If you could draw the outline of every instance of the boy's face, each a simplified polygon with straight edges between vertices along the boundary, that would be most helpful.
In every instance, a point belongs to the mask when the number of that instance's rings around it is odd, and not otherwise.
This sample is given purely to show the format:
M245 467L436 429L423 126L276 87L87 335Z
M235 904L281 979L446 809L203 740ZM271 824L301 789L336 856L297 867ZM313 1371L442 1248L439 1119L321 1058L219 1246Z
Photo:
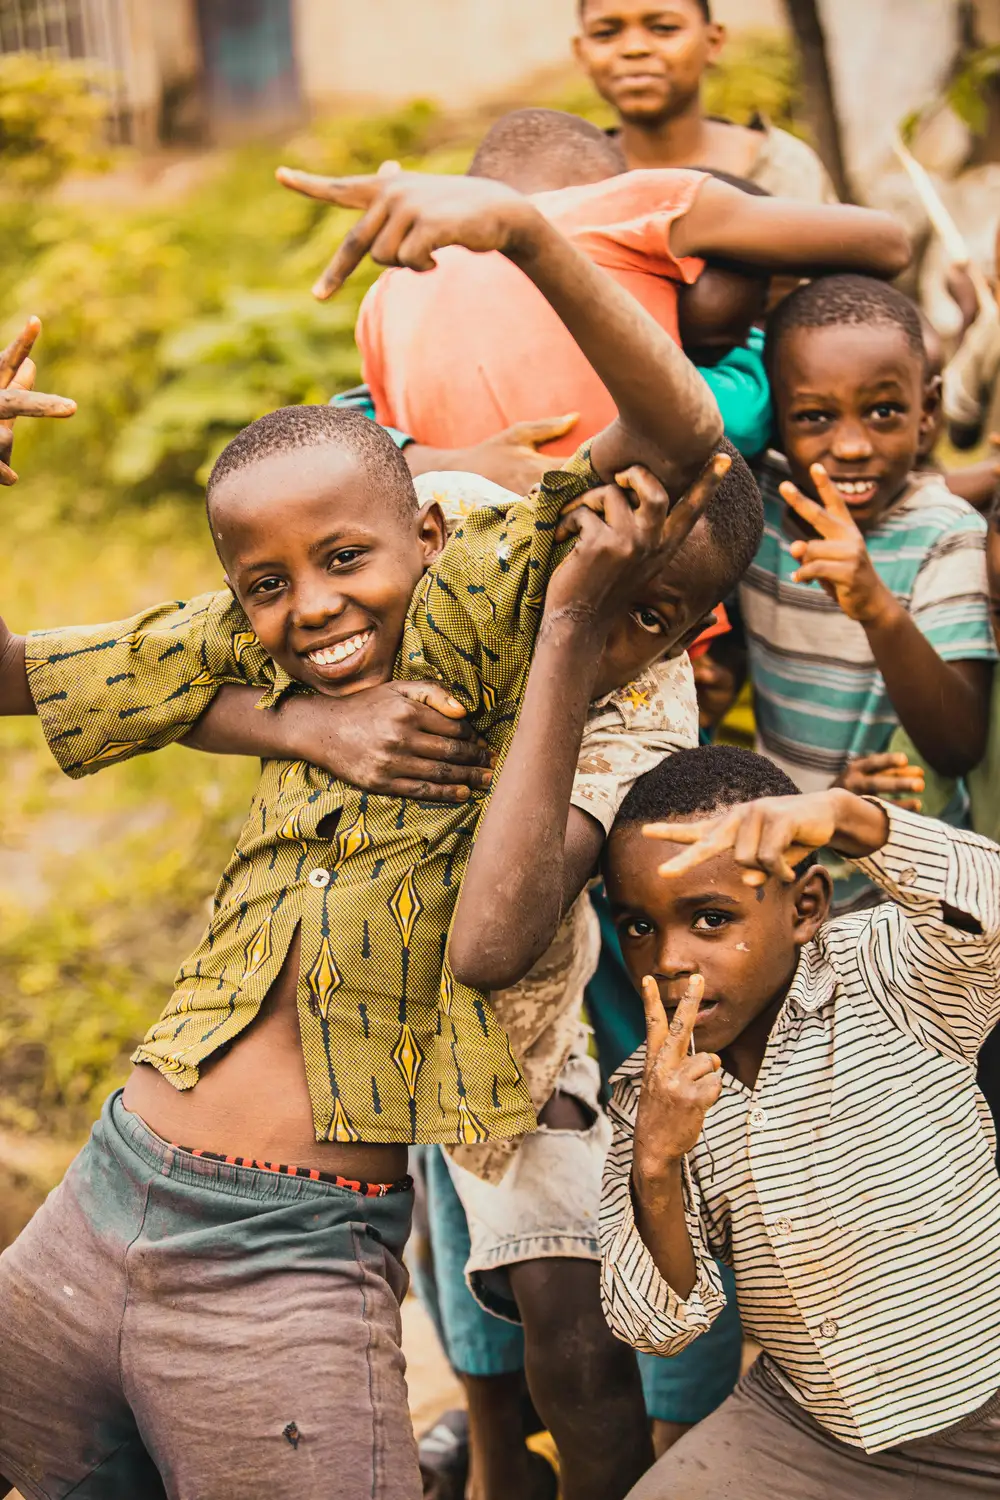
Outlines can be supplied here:
M634 602L627 614L619 618L610 629L600 663L593 695L596 699L636 679L642 672L662 658L679 656L712 620L711 612L719 597L716 557L701 521L697 524L684 546Z
M629 123L653 125L679 114L697 97L703 72L718 55L726 37L723 26L706 23L696 0L673 0L672 4L639 3L635 0L583 0L580 33L574 40L575 55L603 98Z
M742 870L728 852L675 877L663 878L657 868L687 846L643 838L640 824L626 824L613 828L605 857L605 882L626 967L637 991L645 974L655 976L667 1015L675 1009L692 974L701 973L706 984L693 1038L698 1050L721 1053L757 1022L762 1047L794 974L801 947L812 938L829 911L830 889L828 873L815 866L791 886L770 878L764 886L752 888L742 883Z
M809 470L812 464L822 464L843 498L862 533L872 528L901 492L934 420L937 388L926 380L924 359L911 346L903 331L895 326L874 324L866 327L844 326L790 329L777 350L774 395L780 438L796 484L808 496L816 497Z
M293 678L327 696L342 696L390 680L412 593L423 572L444 545L444 524L436 504L404 515L397 499L375 494L371 478L352 455L330 444L272 455L226 477L212 495L211 524L230 585L266 652Z

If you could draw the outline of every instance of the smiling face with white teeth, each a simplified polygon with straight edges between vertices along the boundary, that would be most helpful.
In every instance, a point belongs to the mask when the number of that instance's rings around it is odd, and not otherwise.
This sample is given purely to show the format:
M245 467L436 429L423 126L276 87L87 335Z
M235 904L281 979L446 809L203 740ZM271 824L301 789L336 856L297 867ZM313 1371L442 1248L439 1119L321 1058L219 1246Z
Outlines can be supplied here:
M898 325L876 323L865 326L792 327L782 338L775 363L774 393L781 443L797 487L816 499L809 471L812 464L821 463L843 497L860 531L869 531L905 488L908 474L916 464L924 436L932 426L937 406L937 384L927 379L925 366Z
M272 454L225 477L211 497L211 525L229 582L266 652L292 677L325 696L342 696L390 680L413 589L445 543L444 521L435 503L405 514L397 495L379 496L371 476L348 450L329 443Z

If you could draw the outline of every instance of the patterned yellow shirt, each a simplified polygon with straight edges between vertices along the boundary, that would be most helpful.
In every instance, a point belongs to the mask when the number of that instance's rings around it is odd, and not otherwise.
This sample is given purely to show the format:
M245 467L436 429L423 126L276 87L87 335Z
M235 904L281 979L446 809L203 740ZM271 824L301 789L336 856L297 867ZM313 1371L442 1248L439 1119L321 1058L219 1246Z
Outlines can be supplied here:
M177 976L175 993L133 1058L153 1065L180 1090L196 1084L200 1064L252 1023L301 924L298 1012L317 1140L468 1142L529 1131L536 1123L528 1089L486 995L455 982L444 960L447 934L484 796L453 807L368 795L305 762L267 762L236 848L217 888L206 934ZM261 707L274 706L296 684L266 655L233 596L224 592L152 609L120 624L36 633L28 641L28 677L50 748L67 774L78 777L182 738L224 682L262 686ZM479 509L465 520L414 592L395 669L401 679L437 679L466 705L472 724L502 757L511 740L526 680L547 579L560 554L552 541L558 513L567 500L600 483L585 446L563 469L550 472L527 502Z

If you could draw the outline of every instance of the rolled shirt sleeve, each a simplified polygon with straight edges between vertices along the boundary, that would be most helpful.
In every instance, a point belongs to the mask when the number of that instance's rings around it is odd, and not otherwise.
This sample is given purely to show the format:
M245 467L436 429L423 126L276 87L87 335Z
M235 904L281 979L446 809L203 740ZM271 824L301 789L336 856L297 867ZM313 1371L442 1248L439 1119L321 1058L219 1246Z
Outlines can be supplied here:
M685 1214L697 1270L695 1285L686 1299L680 1297L660 1274L636 1226L631 1191L634 1128L641 1082L642 1048L622 1067L614 1082L609 1114L613 1129L612 1145L605 1165L599 1223L602 1300L607 1320L615 1335L642 1352L660 1355L677 1355L709 1327L725 1306L726 1297L717 1265L709 1249L700 1216L697 1184L689 1170L685 1170Z
M896 1020L933 1048L974 1063L984 1039L1000 1019L1000 848L987 839L880 801L889 821L889 837L872 856L856 862L861 870L892 899L874 915L858 957L871 991L893 1010Z
M225 590L181 602L163 603L117 623L33 632L26 641L26 668L39 719L54 757L67 776L78 778L182 739L226 683L274 688L275 670L231 593Z

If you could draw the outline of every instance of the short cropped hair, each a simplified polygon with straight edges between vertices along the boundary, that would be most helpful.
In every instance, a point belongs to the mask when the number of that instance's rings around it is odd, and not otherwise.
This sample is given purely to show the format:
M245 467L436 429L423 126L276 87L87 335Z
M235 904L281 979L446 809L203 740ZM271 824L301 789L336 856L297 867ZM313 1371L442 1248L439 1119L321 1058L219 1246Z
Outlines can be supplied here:
M730 593L750 565L761 543L764 523L763 503L755 480L746 460L725 437L714 451L727 454L733 462L702 517L716 559L715 578L718 602Z
M721 809L765 798L798 794L798 788L781 769L766 757L741 747L717 744L682 750L669 756L635 782L623 802L617 816L618 825L646 823L711 814Z
M871 326L896 327L903 333L913 352L923 365L926 353L918 310L910 299L886 282L862 275L850 273L822 277L798 288L782 302L770 317L765 344L765 362L768 373L773 378L781 343L792 330L840 326L863 327Z
M282 407L263 416L239 432L221 452L211 472L206 491L206 504L210 511L214 492L227 477L267 458L293 450L328 446L350 454L364 471L371 484L374 500L383 499L403 517L413 514L418 506L410 472L402 453L386 431L360 411L322 404Z
M706 24L712 24L712 17L710 0L694 0L698 7ZM587 0L578 0L580 16L582 17L586 7Z
M468 170L468 175L506 182L522 175L526 170L549 171L554 177L583 182L621 175L628 169L622 146L604 131L581 117L562 111L540 108L525 108L507 113L490 128L480 145Z

